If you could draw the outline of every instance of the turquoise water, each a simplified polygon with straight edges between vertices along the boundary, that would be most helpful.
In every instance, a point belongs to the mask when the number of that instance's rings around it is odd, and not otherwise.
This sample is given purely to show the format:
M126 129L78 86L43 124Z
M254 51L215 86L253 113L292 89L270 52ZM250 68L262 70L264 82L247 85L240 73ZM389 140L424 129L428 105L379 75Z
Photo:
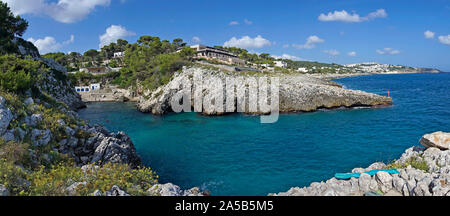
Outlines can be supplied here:
M94 123L100 123L114 131L121 130L126 132L132 139L145 164L156 170L162 183L171 182L186 188L197 186L208 189L215 195L267 195L268 193L285 191L294 186L306 186L315 181L325 180L332 177L336 172L347 172L356 167L365 167L376 161L388 162L399 157L404 150L413 145L418 145L418 141L423 134L440 130L450 131L450 74L422 74L378 75L347 78L336 80L347 88L364 90L370 92L386 95L388 90L393 98L395 105L385 108L320 111L312 113L282 114L276 124L259 124L260 117L235 114L218 117L206 117L191 113L166 115L162 117L139 113L132 104L114 103L101 103L89 104L88 108L80 111L80 115Z

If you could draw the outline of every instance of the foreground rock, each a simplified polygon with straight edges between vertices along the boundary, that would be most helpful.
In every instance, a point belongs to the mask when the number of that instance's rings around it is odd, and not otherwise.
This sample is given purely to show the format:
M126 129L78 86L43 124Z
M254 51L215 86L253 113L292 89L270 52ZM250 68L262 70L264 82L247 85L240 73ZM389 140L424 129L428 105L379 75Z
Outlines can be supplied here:
M148 193L153 195L160 196L203 196L203 194L200 190L200 189L196 187L189 190L181 190L179 186L171 184L172 183L169 183L165 184L157 184L148 190Z
M289 191L276 194L268 194L272 196L370 196L378 195L391 196L450 196L450 150L442 150L437 148L431 147L427 149L420 147L413 147L406 150L401 157L394 164L388 165L381 163L375 163L367 168L355 168L352 172L364 173L358 179L354 178L347 180L340 180L333 178L324 182L314 182L308 187L301 188L297 187L291 188ZM375 176L371 176L362 172L375 169L390 168L392 167L397 168L400 174L389 174L385 172L378 172ZM438 132L439 137L447 137L449 133ZM426 135L424 138L430 136Z
M170 104L175 95L181 90L184 84L193 82L194 73L202 73L203 81L202 95L197 95L203 98L223 95L225 103L226 93L226 77L241 77L245 78L252 77L257 79L264 77L276 76L280 78L280 90L279 99L281 112L314 111L321 108L386 105L393 102L391 98L365 92L345 89L336 83L325 79L321 79L306 75L290 75L273 73L269 74L259 73L261 74L243 75L238 73L220 71L216 69L209 69L201 67L195 67L187 68L185 67L181 73L177 73L174 77L168 84L150 92L146 92L138 104L138 109L143 112L150 112L154 114L163 114L172 112ZM217 111L215 104L207 104L203 103L203 114L210 115L220 115L225 112ZM261 110L255 112L249 110L248 104L256 103L258 101L251 101L247 95L245 113L256 114L266 114L269 113ZM238 87L256 87L257 83L237 83ZM234 95L234 101L249 94L248 88L243 95ZM192 104L194 104L194 100L196 90L194 86L191 90L193 95L192 100ZM234 111L238 110L235 105ZM221 107L221 104L216 105Z
M420 141L420 143L426 147L434 147L438 148L442 150L449 150L450 148L450 133L439 132L435 132L435 133L424 135Z

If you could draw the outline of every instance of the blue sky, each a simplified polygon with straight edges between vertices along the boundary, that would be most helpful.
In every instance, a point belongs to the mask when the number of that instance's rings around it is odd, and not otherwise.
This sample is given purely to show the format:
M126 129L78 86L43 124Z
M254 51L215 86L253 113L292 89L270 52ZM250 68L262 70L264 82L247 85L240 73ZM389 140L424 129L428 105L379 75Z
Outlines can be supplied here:
M141 0L1 0L9 3L15 13L21 15L29 21L30 27L23 37L39 45L41 52L58 51L68 52L72 51L83 52L92 48L99 49L101 36L104 45L120 37L134 43L142 35L151 35L170 40L179 37L191 44L197 43L199 39L203 45L228 45L239 46L257 53L265 52L286 58L301 59L323 62L344 64L373 61L390 64L398 64L423 67L434 67L450 72L450 0L431 0L425 1L407 0L387 1L383 0L365 1L360 0L334 1L323 0L289 1L280 0L276 1L253 0L241 1L230 0L226 1L199 0L185 1L178 0L164 1Z

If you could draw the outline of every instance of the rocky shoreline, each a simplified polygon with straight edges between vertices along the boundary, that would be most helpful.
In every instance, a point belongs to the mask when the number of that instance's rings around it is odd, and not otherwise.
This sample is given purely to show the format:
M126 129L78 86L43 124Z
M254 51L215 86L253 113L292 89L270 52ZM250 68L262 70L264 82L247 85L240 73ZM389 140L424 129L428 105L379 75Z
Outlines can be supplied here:
M366 168L354 168L351 173L362 173L359 178L353 178L346 180L339 180L335 178L330 179L324 182L315 182L306 188L294 187L287 191L275 194L269 194L269 196L450 196L450 133L438 132L425 135L419 142L426 147L412 147L406 150L396 162L387 165L381 162L376 162ZM371 170L383 169L394 168L398 170L401 174L392 174L382 171L377 172L374 176L364 173Z
M345 89L335 82L325 79L306 75L296 74L282 74L278 73L264 74L260 73L247 75L238 73L227 72L214 68L197 67L185 67L182 72L175 74L173 79L167 84L153 91L148 91L141 97L137 107L142 112L148 112L159 115L174 112L171 108L170 103L173 98L182 88L185 83L193 81L194 73L202 74L203 80L203 86L201 90L192 89L192 104L194 104L195 92L201 92L201 97L221 97L217 94L226 95L226 78L230 77L234 78L241 77L245 78L250 77L259 78L264 77L268 78L274 76L278 77L280 82L279 97L279 112L309 112L324 108L388 105L392 103L392 98L369 93L361 91ZM225 112L219 112L215 110L216 106L213 104L207 104L203 104L202 114L207 115L221 115ZM254 102L247 99L244 113L251 114L269 114L261 111L255 113L249 110L247 104ZM234 94L234 100L245 98L250 90L246 89L243 95ZM221 83L216 82L221 79ZM238 110L235 105L234 110Z

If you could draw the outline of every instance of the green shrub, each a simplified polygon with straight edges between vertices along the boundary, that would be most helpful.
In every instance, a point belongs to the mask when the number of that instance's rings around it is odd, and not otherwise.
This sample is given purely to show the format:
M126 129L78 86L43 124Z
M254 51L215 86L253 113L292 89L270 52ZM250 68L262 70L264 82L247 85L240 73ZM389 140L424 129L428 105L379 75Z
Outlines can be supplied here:
M428 172L430 168L426 162L422 157L411 157L404 163L396 162L389 164L384 167L386 169L404 169L411 165L411 167L415 168L416 169L422 170L426 172Z
M43 69L45 69L41 62L33 60L27 56L24 60L15 54L8 55L0 56L0 88L6 91L13 92L24 92L28 90L32 87L33 83L32 73L37 73Z
M112 186L116 185L127 193L134 195L146 195L146 191L157 182L157 177L154 172L147 168L131 169L127 164L107 164L101 167L94 167L83 172L80 167L74 166L70 164L60 164L47 169L43 166L37 171L29 175L30 187L26 195L41 196L60 196L71 195L65 189L75 182L86 182L86 184L79 185L76 189L76 195L80 195L84 196L89 195L97 190L104 192L110 190Z
M0 184L4 185L9 191L12 195L17 195L21 193L23 193L27 190L26 177L26 172L11 162L6 160L7 159L0 159Z
M29 154L28 149L29 145L27 144L13 141L5 142L0 137L0 159L3 159L14 164L21 165L25 164L30 161L29 160Z

